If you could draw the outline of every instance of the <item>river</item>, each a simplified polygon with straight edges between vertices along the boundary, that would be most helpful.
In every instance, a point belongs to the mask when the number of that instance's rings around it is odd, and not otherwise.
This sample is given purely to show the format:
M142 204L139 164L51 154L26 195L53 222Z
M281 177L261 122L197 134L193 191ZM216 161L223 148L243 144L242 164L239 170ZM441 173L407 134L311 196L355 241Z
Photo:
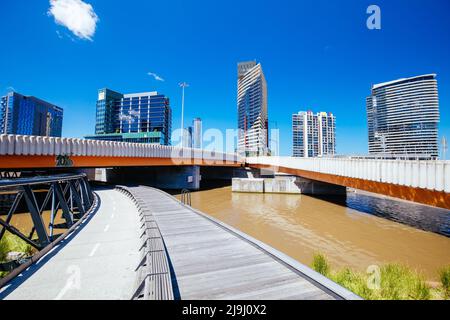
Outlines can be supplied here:
M325 253L334 268L349 267L363 271L369 266L395 262L403 263L423 273L428 280L437 280L438 270L445 265L450 265L450 211L391 199L378 197L356 191L348 192L347 198L343 197L329 201L305 195L232 193L230 186L213 189L192 192L192 206L266 243L305 264L310 265L315 252Z

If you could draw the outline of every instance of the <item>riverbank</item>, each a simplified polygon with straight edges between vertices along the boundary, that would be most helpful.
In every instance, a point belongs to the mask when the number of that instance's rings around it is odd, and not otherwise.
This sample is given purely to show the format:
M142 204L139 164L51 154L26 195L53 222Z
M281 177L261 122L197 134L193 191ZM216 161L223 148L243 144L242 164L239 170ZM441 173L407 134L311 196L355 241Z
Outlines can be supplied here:
M439 271L439 278L440 282L432 284L426 281L422 274L403 265L399 264L388 264L380 267L376 266L372 266L367 269L365 273L356 271L348 267L338 270L333 269L327 258L323 254L317 253L314 257L311 267L316 271L367 300L445 300L450 298L450 266L445 267Z

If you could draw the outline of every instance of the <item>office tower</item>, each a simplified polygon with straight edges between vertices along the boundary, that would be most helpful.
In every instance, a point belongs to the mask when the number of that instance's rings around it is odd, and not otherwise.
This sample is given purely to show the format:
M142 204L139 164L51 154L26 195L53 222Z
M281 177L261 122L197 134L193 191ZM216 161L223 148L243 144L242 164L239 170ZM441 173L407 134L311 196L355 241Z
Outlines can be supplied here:
M190 125L190 127L186 128L183 136L183 147L188 148L192 148L193 136L193 129Z
M315 114L311 111L306 112L302 111L297 114L293 114L292 119L293 141L293 157L315 157L330 156L336 154L335 125L335 117L332 113L320 112Z
M238 127L239 131L238 138L238 152L243 155L250 156L260 156L268 154L268 125L267 102L267 86L265 77L260 63L252 62L246 62L238 63L238 91L237 96L238 118Z
M32 96L25 96L15 92L11 92L1 98L0 111L0 134L7 134L29 135L40 136L44 136L61 137L62 133L63 113L63 109L57 106Z
M171 111L169 98L156 92L147 92L131 94L123 94L107 89L101 89L98 94L95 135L85 137L88 139L131 142L148 143L166 145L170 145L171 125Z
M202 131L202 121L200 118L196 118L193 120L192 131L192 147L194 148L201 149L202 147L202 136L203 138Z
M383 154L384 156L426 159L438 157L438 138L439 106L436 74L429 74L372 85L371 95L366 99L367 109L369 148L369 154Z

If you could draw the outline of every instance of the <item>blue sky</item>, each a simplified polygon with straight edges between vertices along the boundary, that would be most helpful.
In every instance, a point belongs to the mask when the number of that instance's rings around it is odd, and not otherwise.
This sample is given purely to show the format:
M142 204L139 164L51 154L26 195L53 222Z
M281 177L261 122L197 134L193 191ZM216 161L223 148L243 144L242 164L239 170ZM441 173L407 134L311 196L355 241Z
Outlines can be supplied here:
M401 0L307 1L247 1L243 0L211 1L138 1L86 0L98 17L94 34L92 26L75 25L71 30L55 22L55 17L48 14L50 4L48 0L5 0L0 3L0 37L2 41L0 53L0 95L11 87L23 94L34 95L63 107L65 111L63 136L80 137L94 132L97 89L107 87L121 92L160 91L170 97L173 110L173 128L179 127L181 94L178 82L188 81L185 118L189 121L196 116L203 118L204 129L215 128L223 130L236 127L236 65L238 61L254 60L261 61L268 83L270 126L277 125L281 132L281 154L291 155L291 115L301 110L330 111L337 116L337 147L340 154L367 153L367 133L365 101L372 84L425 73L438 73L441 115L440 135L450 136L450 1ZM382 30L366 29L366 9L371 3L381 7ZM159 75L165 81L157 81L149 72Z

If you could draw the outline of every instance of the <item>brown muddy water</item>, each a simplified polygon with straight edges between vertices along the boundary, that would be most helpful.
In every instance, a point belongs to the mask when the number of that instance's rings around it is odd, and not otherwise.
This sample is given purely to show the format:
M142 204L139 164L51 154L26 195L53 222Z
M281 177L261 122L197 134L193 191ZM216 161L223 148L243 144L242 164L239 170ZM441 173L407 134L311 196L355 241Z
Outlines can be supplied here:
M326 200L303 195L231 193L231 186L192 193L192 206L266 243L305 264L310 265L315 252L320 252L326 255L334 268L349 267L364 271L370 266L394 262L403 263L423 273L428 280L437 280L439 268L450 264L450 211L350 191L346 198Z

